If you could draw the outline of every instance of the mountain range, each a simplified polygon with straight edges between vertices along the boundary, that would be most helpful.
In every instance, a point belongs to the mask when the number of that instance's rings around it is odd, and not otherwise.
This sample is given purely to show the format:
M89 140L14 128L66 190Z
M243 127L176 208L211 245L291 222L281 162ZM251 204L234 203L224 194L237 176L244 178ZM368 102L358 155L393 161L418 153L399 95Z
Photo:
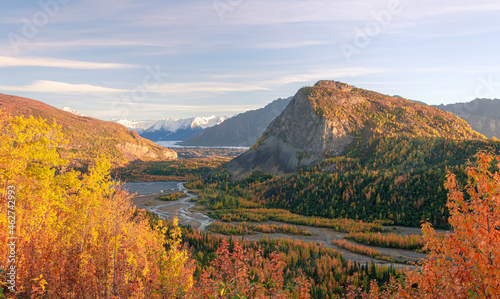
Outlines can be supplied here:
M293 97L285 98L281 98L274 101L262 108L245 112L234 116L230 118L213 116L207 117L194 117L186 119L170 119L137 121L133 121L125 119L117 120L116 122L125 126L131 130L136 131L143 137L153 141L182 141L180 145L187 146L228 146L249 147L254 144L274 119L281 114Z
M228 179L242 188L254 188L253 193L264 206L288 209L294 213L330 217L345 217L370 221L388 219L398 225L418 226L421 220L428 219L434 225L446 227L448 213L445 207L447 191L441 187L448 172L452 171L462 178L466 161L471 160L478 150L487 149L499 152L500 142L490 139L472 129L466 121L449 112L399 97L393 97L334 81L319 81L313 86L301 88L292 99L280 99L261 109L238 115L221 123L204 130L228 127L236 127L233 131L226 129L226 137L248 128L254 131L256 123L269 120L270 124L249 150L215 171L216 175L207 178L224 189ZM73 153L79 164L88 164L98 156L108 157L116 166L135 161L175 159L176 153L141 137L118 123L103 121L80 115L72 109L60 110L35 100L0 94L0 110L15 115L34 116L57 122L69 143L63 151ZM168 122L128 123L137 130L142 130L141 126L154 129L179 129L193 124L194 118L189 121L177 122L175 126ZM496 117L494 106L482 107L496 101L479 100L476 108L472 110L492 118ZM196 123L208 126L218 118L213 117Z
M236 146L249 147L253 145L276 117L281 114L293 97L285 99L280 98L274 101L262 108L245 112L232 117L217 125L207 128L199 133L181 143L182 145L191 146Z
M232 117L217 125L206 128L181 143L181 145L190 146L239 146L250 147L259 139L272 121L281 114L293 97L285 99L279 99L274 101L263 108L242 113ZM433 107L450 112L466 121L473 129L489 138L500 136L500 99L476 99L470 102L442 105L434 105ZM426 105L426 103L417 101L412 101L419 104ZM394 96L394 98L403 98L400 96Z
M476 99L470 102L450 104L446 105L439 105L435 107L452 113L463 119L469 123L473 129L483 134L489 138L495 137L500 137L500 99Z
M181 145L192 146L239 146L250 147L259 139L272 121L281 114L293 97L276 100L263 108L242 113L232 117L220 124L203 130L192 137L182 142ZM438 105L432 106L439 109L450 112L463 119L471 125L472 129L484 135L489 138L496 136L500 136L500 99L491 100L489 99L477 99L470 102L445 105ZM419 101L412 101L420 104L427 105L426 103ZM396 98L404 98L400 96L393 96Z
M9 95L0 94L0 110L15 116L38 117L45 119L50 123L54 121L61 126L62 133L70 142L63 151L74 153L74 160L76 164L83 165L88 165L94 159L100 156L108 158L115 166L126 164L133 161L144 161L174 159L178 156L175 151L156 145L151 141L141 137L135 131L130 131L125 127L114 122L104 121L85 116L81 116L75 111L69 108L64 110L50 106L42 102L31 99Z
M116 122L138 133L144 138L155 141L168 140L182 141L180 145L189 146L237 146L250 147L259 139L274 119L280 115L294 97L284 99L280 98L260 109L248 111L229 118L212 116L208 117L194 117L186 119L171 119L136 121L123 119ZM500 135L500 99L476 99L470 102L442 105L434 105L433 107L450 112L463 119L471 125L472 129L490 138ZM63 110L78 116L84 115L68 107L64 107ZM424 102L412 101L419 104L426 105ZM393 98L403 99L400 95Z
M226 117L218 117L214 115L207 117L195 117L184 119L176 119L174 118L157 120L137 121L132 121L124 119L115 121L125 126L128 128L137 132L143 137L153 141L182 141L187 139L203 130L220 124L226 120Z

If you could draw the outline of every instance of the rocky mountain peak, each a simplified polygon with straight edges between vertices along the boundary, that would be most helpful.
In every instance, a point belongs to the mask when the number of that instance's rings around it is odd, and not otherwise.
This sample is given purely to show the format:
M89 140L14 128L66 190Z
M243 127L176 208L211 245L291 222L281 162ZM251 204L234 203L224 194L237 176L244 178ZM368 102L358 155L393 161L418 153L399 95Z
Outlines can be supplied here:
M345 92L350 92L354 87L345 83L340 82L331 80L320 80L322 81L318 81L314 86L315 87L323 88L336 89Z

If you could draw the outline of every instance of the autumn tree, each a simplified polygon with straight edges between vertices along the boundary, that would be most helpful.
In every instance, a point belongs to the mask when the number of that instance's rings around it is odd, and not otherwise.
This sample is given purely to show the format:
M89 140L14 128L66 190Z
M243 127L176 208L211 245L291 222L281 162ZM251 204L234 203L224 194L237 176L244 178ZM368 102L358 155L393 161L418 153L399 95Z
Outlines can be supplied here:
M422 229L429 253L428 257L419 264L417 269L411 270L406 270L405 277L398 282L394 281L382 288L374 282L371 283L369 292L365 292L352 286L348 287L347 298L365 298L369 299L382 298L500 298L500 238L500 156L491 153L479 152L474 162L469 162L466 171L468 178L465 188L460 187L456 177L453 173L448 173L445 185L449 192L447 206L450 211L449 222L453 229L444 235L436 233L429 223L425 223Z
M176 225L168 231L161 223L153 230L143 212L135 212L128 194L120 189L119 185L111 180L109 174L110 162L98 158L86 175L68 168L68 159L59 155L59 148L66 146L57 124L50 125L43 119L12 117L0 113L0 185L3 190L0 202L0 271L7 274L15 266L15 287L8 289L12 285L2 279L4 289L9 296L59 298L146 298L167 298L187 296L192 286L192 269L186 252L180 248L180 231ZM12 252L8 243L15 240L14 260L7 259Z
M438 237L433 228L428 224L423 225L423 233L428 243L427 247L430 252L428 258L422 265L421 269L407 273L406 287L400 289L400 295L407 297L430 298L500 298L500 232L500 175L498 171L500 167L500 156L489 153L481 152L476 155L476 161L469 164L466 170L468 177L467 186L462 190L454 174L449 174L445 186L449 191L447 205L451 215L449 219L452 229L443 239Z
M235 244L233 250L230 251L228 242L224 238L217 252L217 256L210 267L202 272L201 276L194 289L195 294L197 298L310 298L309 291L310 285L308 281L304 278L297 277L293 283L285 285L283 279L283 271L285 263L281 259L279 254L275 252L271 253L269 259L265 259L262 255L261 251L251 252L244 248L238 243Z

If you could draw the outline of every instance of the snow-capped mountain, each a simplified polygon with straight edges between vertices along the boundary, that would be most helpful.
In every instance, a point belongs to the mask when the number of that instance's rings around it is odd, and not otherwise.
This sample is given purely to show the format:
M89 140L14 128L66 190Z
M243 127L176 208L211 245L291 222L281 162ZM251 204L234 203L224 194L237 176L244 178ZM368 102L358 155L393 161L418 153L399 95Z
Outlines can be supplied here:
M181 145L188 146L237 146L250 147L260 138L271 122L282 113L285 108L290 102L292 97L285 99L278 99L262 108L239 114L228 119L220 125L208 128L181 143Z
M194 128L198 127L202 129L214 126L223 122L227 117L217 117L213 115L209 117L196 117L185 119L165 119L159 120L154 124L144 131L151 132L162 130L173 132L183 129Z
M143 137L154 141L171 140L182 141L205 129L219 124L226 120L226 117L218 117L214 115L208 117L195 117L184 119L163 119L156 121L140 121L118 120L117 122L127 127L128 128L137 132Z
M63 107L61 110L72 113L72 114L83 117L87 116L69 107Z
M152 120L138 121L123 119L119 119L121 120L114 120L118 123L126 127L131 130L135 131L140 134L153 125L158 121Z

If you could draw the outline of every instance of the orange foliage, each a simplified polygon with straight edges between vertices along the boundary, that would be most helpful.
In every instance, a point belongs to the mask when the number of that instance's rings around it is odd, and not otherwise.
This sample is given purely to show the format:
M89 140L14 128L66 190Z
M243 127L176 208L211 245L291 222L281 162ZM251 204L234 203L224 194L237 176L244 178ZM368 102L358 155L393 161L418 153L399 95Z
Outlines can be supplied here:
M350 232L345 238L361 243L385 247L405 249L412 250L421 249L425 244L424 238L420 235L412 235L386 234L367 232L369 233L359 232Z
M283 278L283 271L285 264L280 258L279 254L275 252L271 253L270 259L264 259L259 251L252 254L236 243L232 252L230 252L228 242L223 238L221 246L217 249L217 258L213 261L211 266L202 273L199 281L195 287L194 292L197 298L310 298L309 292L310 284L304 277L295 278L295 285L284 285Z
M0 113L0 185L3 190L0 200L0 270L8 274L7 288L8 296L51 298L120 298L128 297L141 298L170 298L184 295L192 287L192 270L186 251L180 249L180 229L175 226L169 231L160 223L154 231L143 213L135 213L128 195L122 191L110 180L109 173L110 162L98 161L86 175L66 168L68 161L60 157L58 149L64 145L57 125L48 125L43 119L12 117ZM11 281L9 271L15 270L15 279Z
M350 251L372 257L377 259L386 260L392 262L395 260L389 256L385 256L379 251L365 246L354 244L342 239L334 239L333 241L332 239L332 244L340 248L345 249Z
M441 242L432 228L428 223L423 226L424 236L428 242L427 247L430 251L429 257L422 265L420 270L407 273L406 287L401 287L399 295L406 297L431 298L500 298L500 243L500 174L498 170L500 166L500 156L482 152L477 155L475 164L470 163L467 169L468 183L464 191L458 186L455 175L449 174L445 186L449 191L447 205L451 214L449 221L453 229Z
M406 270L405 278L398 283L394 282L386 286L382 292L376 283L372 283L370 293L364 292L352 286L348 288L347 298L485 298L500 298L500 232L500 156L489 153L480 152L476 156L475 164L470 162L466 170L468 177L467 185L463 190L458 185L456 177L452 172L448 174L445 186L449 191L447 205L450 211L449 223L452 227L451 232L444 235L437 234L428 222L422 228L429 252L428 258L422 261L419 268L412 270Z
M334 218L334 219L319 217L305 217L301 215L292 213L290 211L282 209L258 208L239 208L235 209L219 210L211 213L210 216L221 219L228 222L235 221L243 221L260 222L269 220L299 225L305 225L309 226L330 228L340 232L352 232L381 231L385 231L385 230L380 223L374 223L352 220L354 219L342 218Z
M222 223L217 221L209 225L207 229L214 232L227 235L236 235L238 236L255 234L255 232L261 232L266 234L275 233L281 233L295 235L302 235L309 236L313 234L309 231L308 231L301 227L284 225L264 224L248 224L244 222L235 225L231 224Z

